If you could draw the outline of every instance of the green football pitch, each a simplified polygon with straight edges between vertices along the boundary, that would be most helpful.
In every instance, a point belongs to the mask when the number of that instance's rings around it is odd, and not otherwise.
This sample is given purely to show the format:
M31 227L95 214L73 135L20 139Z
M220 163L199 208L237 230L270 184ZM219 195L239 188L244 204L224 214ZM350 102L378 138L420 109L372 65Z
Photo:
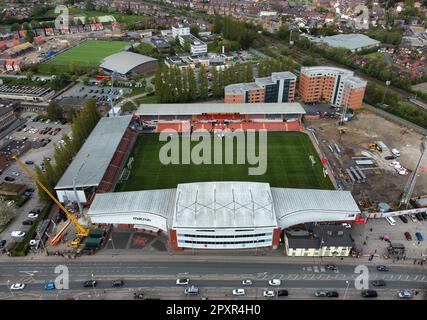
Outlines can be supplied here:
M267 138L267 169L264 175L249 175L247 169L257 167L257 164L252 165L247 162L243 164L237 164L236 142L234 153L234 164L173 164L165 165L160 162L159 158L160 148L168 142L159 142L159 134L144 134L139 136L129 158L133 158L130 174L117 185L116 191L131 191L157 189L174 188L180 183L215 181L235 181L268 182L273 187L324 189L334 189L329 177L324 178L321 162L307 134L296 132L269 132ZM191 146L192 150L200 142L192 142ZM256 141L258 146L258 137Z
M40 66L39 71L42 72L49 72L52 65L55 66L56 71L67 71L69 65L73 62L76 66L83 67L97 67L104 58L112 54L119 52L129 45L131 43L124 41L105 41L89 40L77 46L62 53Z

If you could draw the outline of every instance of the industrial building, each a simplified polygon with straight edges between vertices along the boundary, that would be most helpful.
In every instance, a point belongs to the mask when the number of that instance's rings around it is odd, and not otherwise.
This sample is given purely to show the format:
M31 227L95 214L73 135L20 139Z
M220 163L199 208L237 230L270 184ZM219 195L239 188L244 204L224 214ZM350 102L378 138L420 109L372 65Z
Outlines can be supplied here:
M331 47L336 48L344 48L354 52L377 47L380 45L380 41L378 41L367 36L362 34L340 34L336 35L317 38L311 37L310 40L316 43L320 44L324 44Z
M157 59L131 52L123 51L118 53L111 55L105 58L100 65L100 68L109 73L115 72L119 75L123 77L128 77L134 75L139 75L154 71L157 66Z
M38 86L14 85L2 84L4 85L0 85L0 99L11 100L19 100L24 101L41 102L48 101L55 95L55 91L49 88Z
M90 203L96 191L97 192L109 192L113 190L134 143L136 138L136 134L128 128L131 120L131 116L121 116L119 117L105 117L100 120L75 157L73 161L67 169L55 187L57 197L61 202L76 201L77 199L82 203Z
M112 224L118 227L141 228L156 231L161 230L168 234L169 242L172 249L192 248L197 249L243 249L261 247L270 247L274 249L279 246L282 230L291 226L315 221L320 222L354 221L360 211L349 191L340 191L301 189L271 188L268 183L241 182L204 182L179 184L176 189L154 190L97 194L88 212L92 223L101 224Z
M269 103L274 102L293 102L295 98L295 89L297 76L290 72L273 72L270 77L259 78L255 78L255 82L234 84L229 85L224 88L224 99L225 103L254 103L265 102Z
M335 107L343 107L355 109L361 108L362 104L367 82L358 77L354 76L353 72L349 70L334 67L322 66L318 66L314 67L302 67L301 70L299 82L298 92L302 102L307 103L313 103L323 101L329 103Z

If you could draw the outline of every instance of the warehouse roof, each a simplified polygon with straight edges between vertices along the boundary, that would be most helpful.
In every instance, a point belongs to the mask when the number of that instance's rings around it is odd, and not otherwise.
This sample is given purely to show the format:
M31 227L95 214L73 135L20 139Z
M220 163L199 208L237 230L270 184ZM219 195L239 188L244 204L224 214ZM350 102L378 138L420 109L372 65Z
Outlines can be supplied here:
M233 182L205 182L201 183L178 184L172 228L224 228L257 227L273 227L277 226L269 183Z
M154 190L130 192L102 193L96 195L88 213L94 223L96 223L96 219L101 215L104 220L110 215L135 215L147 213L159 216L171 220L173 212L176 189L165 189L161 190Z
M161 115L165 116L170 115L198 115L206 113L210 114L227 113L254 114L305 114L305 111L301 104L296 102L294 103L206 103L184 104L141 104L135 114L142 116Z
M125 75L133 69L140 65L149 62L156 61L158 60L150 57L135 53L126 51L123 51L109 56L104 59L101 64L100 67L111 71L115 71L120 74Z
M315 221L338 221L355 220L356 215L360 213L360 209L352 196L350 191L322 190L306 189L276 188L271 188L274 204L279 226L283 229L296 224Z
M73 187L73 180L77 173L76 183L76 187L83 187L98 186L101 181L110 162L131 120L132 116L113 117L105 117L101 119L93 130L56 186L55 189L68 189Z
M336 48L340 48L338 47L345 48L351 50L356 50L367 47L379 45L380 42L365 35L361 34L339 34L337 35L324 37L311 39L315 42L328 44L326 45Z

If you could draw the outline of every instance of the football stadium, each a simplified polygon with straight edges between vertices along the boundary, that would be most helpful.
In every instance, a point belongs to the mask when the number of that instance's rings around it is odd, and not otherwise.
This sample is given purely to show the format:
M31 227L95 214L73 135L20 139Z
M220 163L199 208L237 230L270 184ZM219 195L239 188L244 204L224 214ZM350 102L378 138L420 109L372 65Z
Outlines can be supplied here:
M283 230L293 226L311 222L326 222L330 223L353 222L361 212L349 191L335 191L324 165L303 126L302 118L305 112L300 103L244 104L194 104L142 105L133 115L102 118L58 183L55 189L60 202L78 201L88 208L87 214L93 223L123 228L148 230L167 234L169 245L172 249L192 248L203 249L242 249L262 247L278 248ZM173 139L202 132L210 148L219 140L223 147L228 139L239 141L232 135L242 131L244 139L253 131L266 133L266 170L261 175L248 175L249 169L255 165L247 159L242 163L238 161L239 145L234 143L231 163L222 162L194 163L181 162L170 164L163 163L160 158L161 149ZM255 154L260 155L264 143L256 135L255 142ZM189 145L191 151L201 143L194 139ZM207 153L214 153L215 149L209 149Z

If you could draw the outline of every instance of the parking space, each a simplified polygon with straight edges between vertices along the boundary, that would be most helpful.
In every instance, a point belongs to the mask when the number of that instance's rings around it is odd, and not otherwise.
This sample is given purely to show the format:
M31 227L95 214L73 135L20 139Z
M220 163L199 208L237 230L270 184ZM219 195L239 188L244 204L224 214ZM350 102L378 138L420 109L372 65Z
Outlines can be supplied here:
M38 122L32 122L32 119L37 115L33 113L28 113L23 115L24 118L30 117L24 129L20 131L16 130L6 137L1 141L3 145L9 141L22 141L25 137L27 141L37 141L50 139L50 142L38 148L31 148L20 156L20 160L27 163L28 168L34 173L35 165L40 165L45 157L53 159L54 144L58 144L62 139L62 134L66 132L69 135L71 130L69 124ZM11 235L11 231L27 231L31 226L23 226L22 223L24 220L28 220L28 213L33 209L40 209L44 206L39 200L36 191L32 196L21 208L17 208L15 217L4 231L0 235L0 239L5 239L9 244L12 240ZM14 179L13 183L25 184L30 188L36 189L36 184L21 167L15 162L11 162L9 166L3 172L0 177L3 182L7 176ZM62 128L57 134L42 133L46 127L51 127L50 133L56 128Z
M84 85L83 83L78 83L72 87L68 90L57 97L57 100L70 99L85 100L89 98L93 98L97 104L104 104L109 103L110 95L114 102L116 101L123 95L131 91L129 88L114 88L112 89L108 86L97 85L93 84Z
M425 238L427 235L427 220L419 221L413 221L407 216L408 223L404 223L400 218L395 217L396 225L392 226L384 219L374 219L368 220L366 224L360 225L353 225L351 234L355 241L356 247L362 251L366 255L377 254L381 257L387 253L387 249L389 246L389 242L380 239L387 235L392 243L402 243L405 247L407 259L420 259L423 257L427 257L427 241L418 241L415 234L416 232L420 232ZM408 231L411 236L412 240L407 240L404 233Z
M114 229L110 235L110 239L107 244L104 250L106 249L121 250L145 250L166 251L166 245L167 239L163 236L158 236L154 233L129 230Z

